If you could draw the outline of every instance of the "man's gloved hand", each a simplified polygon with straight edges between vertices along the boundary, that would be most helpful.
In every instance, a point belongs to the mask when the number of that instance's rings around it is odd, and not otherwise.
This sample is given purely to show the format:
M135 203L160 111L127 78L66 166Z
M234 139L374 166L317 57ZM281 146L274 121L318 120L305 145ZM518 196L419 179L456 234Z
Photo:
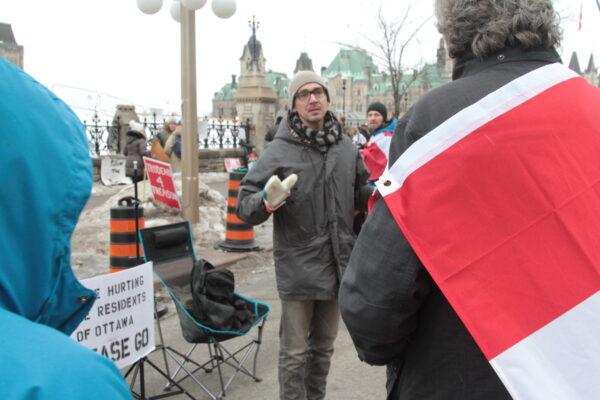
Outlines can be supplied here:
M283 205L290 194L290 191L297 181L298 177L296 174L291 174L281 182L278 176L274 175L267 181L263 191L263 197L265 206L268 212L272 212Z

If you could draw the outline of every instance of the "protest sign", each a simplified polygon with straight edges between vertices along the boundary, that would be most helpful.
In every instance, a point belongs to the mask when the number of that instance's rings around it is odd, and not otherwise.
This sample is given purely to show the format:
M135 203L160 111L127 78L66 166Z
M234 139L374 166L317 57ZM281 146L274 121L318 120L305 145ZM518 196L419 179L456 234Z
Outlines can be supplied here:
M130 179L126 177L126 158L119 158L103 157L101 163L100 174L102 183L107 186L130 183Z
M112 360L120 368L130 365L151 352L155 348L154 325L154 301L152 263L148 263L119 272L95 277L81 281L84 286L95 291L98 296L87 317L70 336L83 345Z
M180 209L181 207L175 187L170 164L150 158L145 157L143 158L146 171L148 176L153 197L158 202L160 202L174 208Z
M230 173L241 166L241 160L238 158L224 158L224 164L227 172Z

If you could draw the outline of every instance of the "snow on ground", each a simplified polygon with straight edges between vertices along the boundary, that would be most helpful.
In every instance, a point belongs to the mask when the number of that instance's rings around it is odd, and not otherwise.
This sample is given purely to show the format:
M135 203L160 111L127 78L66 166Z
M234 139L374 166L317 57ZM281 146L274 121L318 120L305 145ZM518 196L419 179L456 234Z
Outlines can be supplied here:
M133 184L107 187L100 183L94 183L93 193L91 199L81 215L72 238L72 261L73 269L79 278L86 278L108 272L109 266L110 227L110 209L116 206L121 198L134 195L134 188ZM193 225L193 235L198 255L203 248L210 248L224 239L225 228L226 200L222 194L210 187L207 183L220 183L227 182L228 177L227 173L204 173L199 175L199 189L200 223ZM149 227L183 221L180 211L167 207L155 202L152 198L148 182L139 182L138 187L138 196L144 209L145 226ZM181 194L181 174L174 174L177 192Z
M207 183L222 182L227 182L229 174L225 172L207 172L209 173L205 173L199 174L199 179L203 182L209 184Z

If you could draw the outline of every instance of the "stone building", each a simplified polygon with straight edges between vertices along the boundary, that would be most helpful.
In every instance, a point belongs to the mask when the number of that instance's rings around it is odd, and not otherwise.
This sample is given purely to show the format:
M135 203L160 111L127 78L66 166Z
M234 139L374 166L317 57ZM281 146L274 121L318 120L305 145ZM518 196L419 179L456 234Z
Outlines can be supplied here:
M346 115L346 121L350 126L365 123L367 106L375 100L385 104L390 115L394 109L394 103L390 76L384 71L380 71L373 61L371 56L364 50L359 48L341 49L327 68L322 71L322 75L328 83L331 97L331 109L338 115ZM436 63L425 64L418 71L408 72L402 76L400 93L405 93L400 102L400 114L404 113L418 98L428 91L451 80L451 64L446 51L444 41L440 40Z
M12 29L11 25L4 23L0 23L0 56L4 57L16 65L23 69L24 65L24 48L16 42Z
M214 93L212 112L212 116L217 118L234 120L237 116L236 103L234 96L237 90L236 75L232 75L231 82L223 86L219 91ZM275 108L277 115L288 108L288 102L287 91L289 84L289 77L284 73L274 71L270 69L266 71L265 78L268 83L276 95ZM296 64L296 71L301 70L312 70L312 62L306 53L302 53Z
M239 121L246 122L252 127L248 135L249 142L256 147L259 152L264 148L264 137L275 118L277 95L271 84L267 81L266 60L264 56L261 42L256 37L257 24L253 20L252 25L252 34L248 42L244 47L240 62L240 76L232 97L235 104L235 116Z
M328 84L331 101L330 109L338 115L346 115L347 124L357 125L365 122L367 106L374 101L380 101L385 104L391 112L394 108L389 75L380 71L366 51L358 48L340 50L328 66L321 69L320 73ZM418 71L405 74L402 83L407 89L401 103L401 113L405 112L416 99L429 90L449 81L451 74L451 65L442 39L437 54L437 63L426 64ZM233 119L240 116L236 109L236 94L239 88L234 75L231 82L223 86L213 97L213 117L220 117L226 119ZM288 109L287 89L290 78L284 73L268 70L265 74L266 80L275 93L275 115L280 115ZM314 70L312 61L306 52L302 52L296 62L295 73L301 70ZM248 57L247 49L252 43L252 38L244 49L243 59ZM239 81L249 72L244 70L243 60Z
M220 91L215 93L212 102L212 116L216 118L234 120L237 114L235 103L233 96L235 94L237 87L236 75L233 73L231 81L222 87Z

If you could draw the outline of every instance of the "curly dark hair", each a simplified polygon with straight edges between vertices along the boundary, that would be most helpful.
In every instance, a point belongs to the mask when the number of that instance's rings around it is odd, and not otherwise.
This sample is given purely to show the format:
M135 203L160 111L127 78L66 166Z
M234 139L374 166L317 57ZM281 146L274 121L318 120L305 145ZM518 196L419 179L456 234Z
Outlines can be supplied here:
M481 58L500 51L508 46L520 47L525 49L538 48L552 48L560 43L562 33L559 24L559 18L553 7L551 0L435 0L435 12L437 19L437 28L444 37L448 46L449 55L453 58L460 58L466 54L471 54L476 57Z

